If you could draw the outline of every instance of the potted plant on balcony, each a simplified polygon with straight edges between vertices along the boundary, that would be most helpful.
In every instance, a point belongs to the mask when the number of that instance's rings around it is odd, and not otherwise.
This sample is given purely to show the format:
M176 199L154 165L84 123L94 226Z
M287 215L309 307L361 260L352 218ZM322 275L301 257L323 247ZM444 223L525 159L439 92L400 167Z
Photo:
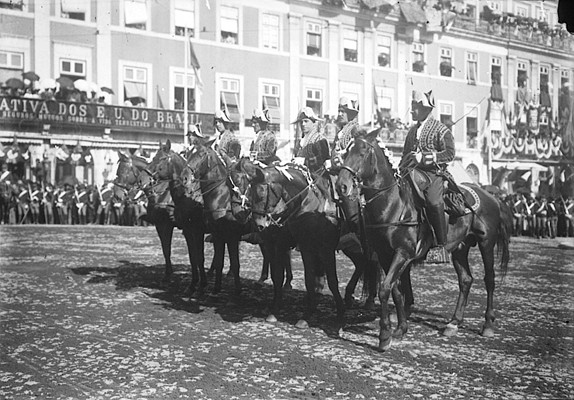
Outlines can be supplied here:
M412 67L413 72L423 72L424 70L425 62L421 60L416 60L418 61L413 62Z
M444 61L440 63L440 72L441 76L451 77L452 75L452 70L455 68L451 65L450 61Z

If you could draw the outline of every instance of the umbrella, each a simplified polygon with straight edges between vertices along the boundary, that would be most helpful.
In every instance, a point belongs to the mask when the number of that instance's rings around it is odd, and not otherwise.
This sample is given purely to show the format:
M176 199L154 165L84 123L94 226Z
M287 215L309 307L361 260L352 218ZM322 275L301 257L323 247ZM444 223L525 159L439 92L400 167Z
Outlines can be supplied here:
M134 106L139 104L141 103L145 103L146 101L146 99L142 97L138 96L133 97L129 98L130 101Z
M79 79L75 81L74 82L74 87L80 91L82 92L86 92L87 93L92 91L91 84L87 81L83 79Z
M57 86L57 81L51 78L43 78L45 79L41 79L38 83L38 89L42 90L55 89Z
M23 81L17 78L10 78L5 82L7 87L8 87L12 89L24 89L25 85Z
M31 81L36 81L40 79L39 75L38 75L33 71L23 72L22 75L23 79L27 79Z
M74 82L73 80L69 78L64 76L60 76L60 77L56 79L56 83L57 81L60 85L60 88L65 89L74 89Z
M113 95L115 94L113 90L111 88L105 87L101 87L101 91Z

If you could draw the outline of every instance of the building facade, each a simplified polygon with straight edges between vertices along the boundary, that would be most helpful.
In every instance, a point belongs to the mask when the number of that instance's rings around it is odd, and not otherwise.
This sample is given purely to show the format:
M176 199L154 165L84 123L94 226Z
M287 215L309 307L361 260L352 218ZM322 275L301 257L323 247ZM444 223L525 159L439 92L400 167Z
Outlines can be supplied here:
M301 107L309 106L327 119L336 116L340 96L359 100L361 124L384 123L383 138L392 150L400 153L409 116L411 90L433 91L436 101L435 116L451 126L456 142L458 160L477 182L486 184L513 170L531 172L533 183L558 172L571 161L561 151L561 105L573 90L574 49L572 38L557 23L556 2L463 0L457 1L317 0L129 0L98 1L78 0L0 0L0 82L33 70L40 79L30 87L42 87L42 79L85 80L93 88L85 90L84 108L64 96L45 108L41 91L16 102L6 90L0 110L0 138L4 146L21 147L26 171L31 171L41 163L49 165L47 174L56 182L68 174L99 184L113 175L117 149L153 152L159 140L183 141L185 122L183 108L187 96L188 123L202 123L203 131L213 131L212 116L216 109L227 110L246 151L254 135L249 121L254 108L268 108L280 140L279 156L290 160L295 133L292 123ZM72 154L83 154L80 163L72 161Z

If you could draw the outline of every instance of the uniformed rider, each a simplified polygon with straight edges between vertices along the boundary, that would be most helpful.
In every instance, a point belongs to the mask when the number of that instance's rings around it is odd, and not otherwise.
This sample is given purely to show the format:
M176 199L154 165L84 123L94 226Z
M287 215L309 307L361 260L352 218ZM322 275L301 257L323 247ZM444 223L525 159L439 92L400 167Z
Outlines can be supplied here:
M424 93L417 91L413 91L411 115L416 124L410 128L405 141L401 163L403 169L416 168L429 178L429 184L423 191L427 218L433 229L435 238L435 242L427 254L427 262L435 262L442 263L449 262L448 253L445 248L447 240L448 225L445 215L443 195L444 191L444 180L443 176L446 169L446 164L454 160L455 154L454 139L449 127L432 117L432 111L435 106L434 96L431 91Z
M250 158L268 165L275 161L279 161L279 159L276 155L277 147L277 141L275 132L267 129L268 125L270 122L270 118L268 110L263 110L255 109L252 116L252 126L257 136L250 146Z

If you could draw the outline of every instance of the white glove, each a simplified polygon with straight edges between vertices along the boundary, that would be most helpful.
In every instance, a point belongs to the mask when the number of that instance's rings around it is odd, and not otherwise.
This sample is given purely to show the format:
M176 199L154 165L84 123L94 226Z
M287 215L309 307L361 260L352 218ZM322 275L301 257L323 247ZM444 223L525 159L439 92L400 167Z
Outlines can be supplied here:
M332 165L331 161L332 160L328 159L324 162L324 165L325 169L329 170L330 168L331 170Z
M294 157L293 161L295 164L304 165L305 161L305 158L303 157Z
M421 152L417 152L415 153L414 153L417 163L420 163L422 159L423 156Z

